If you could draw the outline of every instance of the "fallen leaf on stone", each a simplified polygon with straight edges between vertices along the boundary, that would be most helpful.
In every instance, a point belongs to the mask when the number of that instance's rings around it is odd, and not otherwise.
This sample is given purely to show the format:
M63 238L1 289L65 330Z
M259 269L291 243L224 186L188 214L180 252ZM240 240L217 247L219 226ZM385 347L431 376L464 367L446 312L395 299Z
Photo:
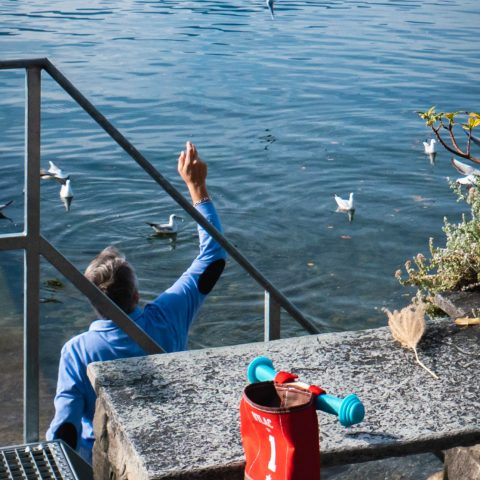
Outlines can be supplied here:
M385 308L382 309L388 318L388 322L393 338L399 342L404 347L413 350L417 363L436 379L439 377L421 362L418 356L417 346L425 331L425 304L412 304L405 307L399 311L395 310L392 312Z
M458 325L463 326L476 325L480 325L480 318L476 318L462 317L460 318L455 319L455 323Z

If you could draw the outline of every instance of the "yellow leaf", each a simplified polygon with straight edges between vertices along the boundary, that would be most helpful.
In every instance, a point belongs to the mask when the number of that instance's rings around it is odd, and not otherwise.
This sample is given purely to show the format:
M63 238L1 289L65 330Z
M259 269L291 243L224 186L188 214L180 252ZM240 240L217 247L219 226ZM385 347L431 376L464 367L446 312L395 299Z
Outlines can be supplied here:
M480 325L480 318L476 318L462 317L463 318L459 318L455 319L455 323L458 325L463 326L476 325Z

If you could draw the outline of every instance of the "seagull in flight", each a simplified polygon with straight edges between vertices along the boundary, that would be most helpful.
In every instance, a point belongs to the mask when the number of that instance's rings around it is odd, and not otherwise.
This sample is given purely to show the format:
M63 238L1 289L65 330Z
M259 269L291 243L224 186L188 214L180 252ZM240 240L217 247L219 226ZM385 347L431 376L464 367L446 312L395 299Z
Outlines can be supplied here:
M467 175L480 175L480 170L473 167L472 166L465 163L459 161L452 157L451 162L452 164L457 171L466 176Z
M3 212L4 209L13 203L13 200L11 200L6 203L1 205L0 206L0 219L7 219L13 223L13 221L10 217L6 216Z
M147 224L151 226L157 235L172 236L176 235L178 231L178 224L177 220L183 220L183 218L175 214L171 214L169 217L169 222L164 224L153 223L147 222Z
M40 174L41 179L48 180L55 180L61 184L61 185L65 185L67 181L70 177L70 175L64 174L62 170L56 165L51 161L49 161L49 170L41 169Z
M266 4L270 12L272 19L274 19L274 0L266 0Z

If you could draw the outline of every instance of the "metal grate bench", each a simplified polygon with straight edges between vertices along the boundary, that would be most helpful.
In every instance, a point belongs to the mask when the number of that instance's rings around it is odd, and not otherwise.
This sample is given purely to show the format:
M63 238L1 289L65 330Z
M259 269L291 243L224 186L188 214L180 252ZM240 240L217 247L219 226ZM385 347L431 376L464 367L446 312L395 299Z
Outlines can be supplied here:
M12 446L0 448L0 480L86 480L92 478L91 473L87 464L81 465L82 459L76 458L76 454L65 444L61 441L57 440L52 442L36 443L16 446Z

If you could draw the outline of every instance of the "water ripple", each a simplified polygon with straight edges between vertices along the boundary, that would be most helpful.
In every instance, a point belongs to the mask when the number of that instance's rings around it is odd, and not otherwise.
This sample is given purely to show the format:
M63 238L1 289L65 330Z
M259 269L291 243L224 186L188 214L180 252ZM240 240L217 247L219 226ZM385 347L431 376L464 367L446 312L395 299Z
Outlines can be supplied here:
M440 151L434 166L423 156L421 141L430 134L414 112L436 104L440 109L474 108L471 100L479 97L478 74L480 58L473 36L478 28L480 14L476 0L433 1L317 0L278 2L273 22L264 3L206 1L94 0L86 7L53 8L50 3L40 0L33 5L23 2L0 3L0 30L3 58L48 56L180 191L187 193L176 172L176 159L186 139L194 140L209 163L209 187L221 214L227 236L321 328L344 329L383 325L384 319L377 306L397 308L405 303L405 291L392 276L408 257L425 249L430 235L442 242L442 216L458 218L463 208L450 193L444 177L454 175L447 155ZM45 74L42 102L42 166L53 160L71 173L75 196L70 213L65 212L58 196L58 186L41 184L43 233L82 269L97 250L112 242L124 249L137 267L145 299L151 298L185 269L196 252L195 225L187 219L176 243L153 238L146 221L160 221L181 209ZM193 333L192 342L198 346L261 339L262 291L231 262ZM16 199L11 212L17 226L0 223L3 232L23 226L24 94L23 72L2 71L0 108L2 197ZM346 195L355 191L358 206L353 222L335 210L334 194ZM292 321L286 320L285 334L302 334Z

